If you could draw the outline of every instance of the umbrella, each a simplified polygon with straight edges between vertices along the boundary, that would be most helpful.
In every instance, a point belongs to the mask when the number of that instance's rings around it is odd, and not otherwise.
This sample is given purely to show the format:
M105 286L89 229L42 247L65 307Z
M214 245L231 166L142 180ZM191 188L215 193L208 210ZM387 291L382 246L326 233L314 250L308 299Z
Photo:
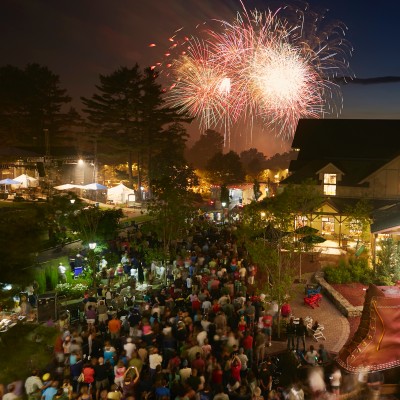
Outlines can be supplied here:
M294 231L296 234L305 235L313 235L317 233L318 231L318 229L313 228L309 226L303 226L298 228Z
M302 237L304 238L299 239L299 243L300 242L308 244L314 244L321 243L326 241L326 239L320 236L312 234L313 235L309 235Z
M288 232L285 232L273 227L271 224L268 224L264 231L264 238L268 240L273 242L277 241L283 237L288 235Z
M59 190L69 190L77 187L77 185L69 184L62 184L64 185L55 186L54 189Z
M83 189L94 190L106 190L107 188L107 187L98 183L93 183L83 186Z
M22 183L19 181L17 181L13 179L8 178L6 179L0 180L0 184L9 185L18 185Z

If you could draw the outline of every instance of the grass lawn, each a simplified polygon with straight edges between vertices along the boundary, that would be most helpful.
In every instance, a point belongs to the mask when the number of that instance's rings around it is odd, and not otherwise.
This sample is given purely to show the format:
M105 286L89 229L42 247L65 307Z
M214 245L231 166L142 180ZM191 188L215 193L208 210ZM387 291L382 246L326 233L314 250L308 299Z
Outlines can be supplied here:
M33 368L38 368L41 372L48 365L52 358L52 349L58 333L57 328L51 328L39 325L27 324L18 324L6 332L1 334L0 351L0 382L6 385L16 380L24 380L29 376ZM36 338L40 338L40 342L36 342Z

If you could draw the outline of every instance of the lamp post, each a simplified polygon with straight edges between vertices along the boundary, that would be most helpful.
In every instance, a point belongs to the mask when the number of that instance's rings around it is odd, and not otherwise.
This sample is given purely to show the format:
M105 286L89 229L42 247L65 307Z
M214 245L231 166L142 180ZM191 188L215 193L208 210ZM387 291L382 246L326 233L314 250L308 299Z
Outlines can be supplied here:
M87 245L89 246L88 259L89 267L91 271L92 286L95 287L96 285L97 262L97 259L95 251L97 244L96 242L91 242Z
M223 202L221 203L222 207L222 221L224 225L225 223L225 208L227 203L225 202Z

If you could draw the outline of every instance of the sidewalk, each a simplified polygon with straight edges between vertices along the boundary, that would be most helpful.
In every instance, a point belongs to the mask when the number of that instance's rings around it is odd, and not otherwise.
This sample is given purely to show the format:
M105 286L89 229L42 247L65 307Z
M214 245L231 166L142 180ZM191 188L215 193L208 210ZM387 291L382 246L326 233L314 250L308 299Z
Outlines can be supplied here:
M338 353L348 339L350 332L350 326L346 317L342 315L332 303L324 295L318 307L312 308L304 304L304 290L305 284L294 284L293 291L294 295L290 303L292 310L292 314L297 318L304 318L308 316L317 321L326 328L323 331L326 340L320 339L318 343L311 337L306 337L306 344L307 348L312 344L317 350L320 343L324 344L326 350L334 353ZM266 349L267 354L271 354L285 351L287 347L286 341L272 341L272 346ZM283 332L283 337L285 337L285 332Z

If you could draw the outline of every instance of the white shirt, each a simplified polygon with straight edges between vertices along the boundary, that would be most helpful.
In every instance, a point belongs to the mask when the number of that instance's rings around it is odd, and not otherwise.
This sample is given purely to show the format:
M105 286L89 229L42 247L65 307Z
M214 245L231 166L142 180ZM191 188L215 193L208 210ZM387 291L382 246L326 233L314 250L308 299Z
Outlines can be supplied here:
M161 365L163 359L161 355L157 353L153 354L152 353L149 357L149 365L150 369L151 369L155 370L158 365Z
M318 354L316 350L311 351L307 351L305 355L305 358L308 363L312 365L315 365L317 362Z
M205 300L202 304L202 308L206 313L212 306L212 305L210 301L209 300Z
M333 372L331 376L331 386L336 386L336 387L340 386L341 380L341 371L338 369Z
M124 350L126 351L126 355L129 360L132 356L133 351L136 349L136 345L135 344L131 342L126 342L128 343L124 344Z
M26 392L28 395L34 392L35 390L35 385L37 389L41 389L43 386L43 384L41 380L38 376L31 376L27 378L25 382L25 388Z
M197 341L199 346L203 346L204 345L204 341L207 337L207 333L204 329L204 331L199 332L197 336Z

